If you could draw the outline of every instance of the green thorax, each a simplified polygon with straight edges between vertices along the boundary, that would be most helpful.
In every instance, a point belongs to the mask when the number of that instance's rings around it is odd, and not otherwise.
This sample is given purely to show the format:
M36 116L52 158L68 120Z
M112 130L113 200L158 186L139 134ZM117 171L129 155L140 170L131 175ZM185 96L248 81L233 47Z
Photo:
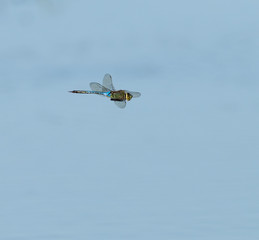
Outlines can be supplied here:
M124 90L120 90L118 91L111 91L111 97L110 95L111 100L124 101L126 100L126 92Z

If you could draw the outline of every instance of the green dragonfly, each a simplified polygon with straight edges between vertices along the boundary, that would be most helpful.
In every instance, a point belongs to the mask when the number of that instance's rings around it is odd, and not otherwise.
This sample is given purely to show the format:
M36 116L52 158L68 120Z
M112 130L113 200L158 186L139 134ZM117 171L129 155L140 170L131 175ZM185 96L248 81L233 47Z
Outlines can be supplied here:
M110 98L110 100L115 102L114 103L120 108L125 108L126 106L126 101L130 101L133 98L140 97L142 93L123 90L118 90L116 91L114 87L112 82L112 78L110 74L105 74L102 85L96 82L91 82L90 85L91 91L85 90L78 90L68 91L72 93L85 94L95 94L104 96Z

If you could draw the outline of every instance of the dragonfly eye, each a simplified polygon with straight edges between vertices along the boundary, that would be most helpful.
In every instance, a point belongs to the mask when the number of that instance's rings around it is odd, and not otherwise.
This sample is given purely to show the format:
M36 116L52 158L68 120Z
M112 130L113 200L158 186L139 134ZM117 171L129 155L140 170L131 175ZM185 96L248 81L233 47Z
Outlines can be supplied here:
M133 96L129 93L126 93L126 100L129 101L131 100Z

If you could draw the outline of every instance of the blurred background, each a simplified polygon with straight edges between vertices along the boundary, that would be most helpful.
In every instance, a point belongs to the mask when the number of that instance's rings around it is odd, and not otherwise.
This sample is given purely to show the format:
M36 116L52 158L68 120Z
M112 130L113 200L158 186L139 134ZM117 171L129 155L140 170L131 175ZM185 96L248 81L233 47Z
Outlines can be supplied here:
M8 240L65 239L149 239L185 239L255 240L259 238L259 127L259 81L259 28L258 1L227 0L207 1L133 0L129 1L109 0L88 1L48 0L1 0L0 5L0 183L0 239ZM88 89L91 81L101 82L105 73L111 73L116 88L142 92L142 97L129 102L125 110L119 109L108 99L92 95L73 95L66 91L77 89Z

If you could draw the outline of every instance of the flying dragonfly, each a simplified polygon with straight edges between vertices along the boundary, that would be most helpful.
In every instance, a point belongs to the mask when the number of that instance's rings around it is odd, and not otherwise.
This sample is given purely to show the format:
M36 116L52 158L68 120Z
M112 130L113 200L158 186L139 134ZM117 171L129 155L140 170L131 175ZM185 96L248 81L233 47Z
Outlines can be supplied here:
M91 82L90 85L91 91L85 90L78 90L68 91L72 93L85 94L92 94L101 95L110 98L110 100L115 102L114 103L120 108L125 108L126 106L126 101L130 101L133 98L140 97L142 93L136 92L134 92L126 90L115 90L115 89L112 82L112 78L110 74L105 74L102 85L96 82Z

